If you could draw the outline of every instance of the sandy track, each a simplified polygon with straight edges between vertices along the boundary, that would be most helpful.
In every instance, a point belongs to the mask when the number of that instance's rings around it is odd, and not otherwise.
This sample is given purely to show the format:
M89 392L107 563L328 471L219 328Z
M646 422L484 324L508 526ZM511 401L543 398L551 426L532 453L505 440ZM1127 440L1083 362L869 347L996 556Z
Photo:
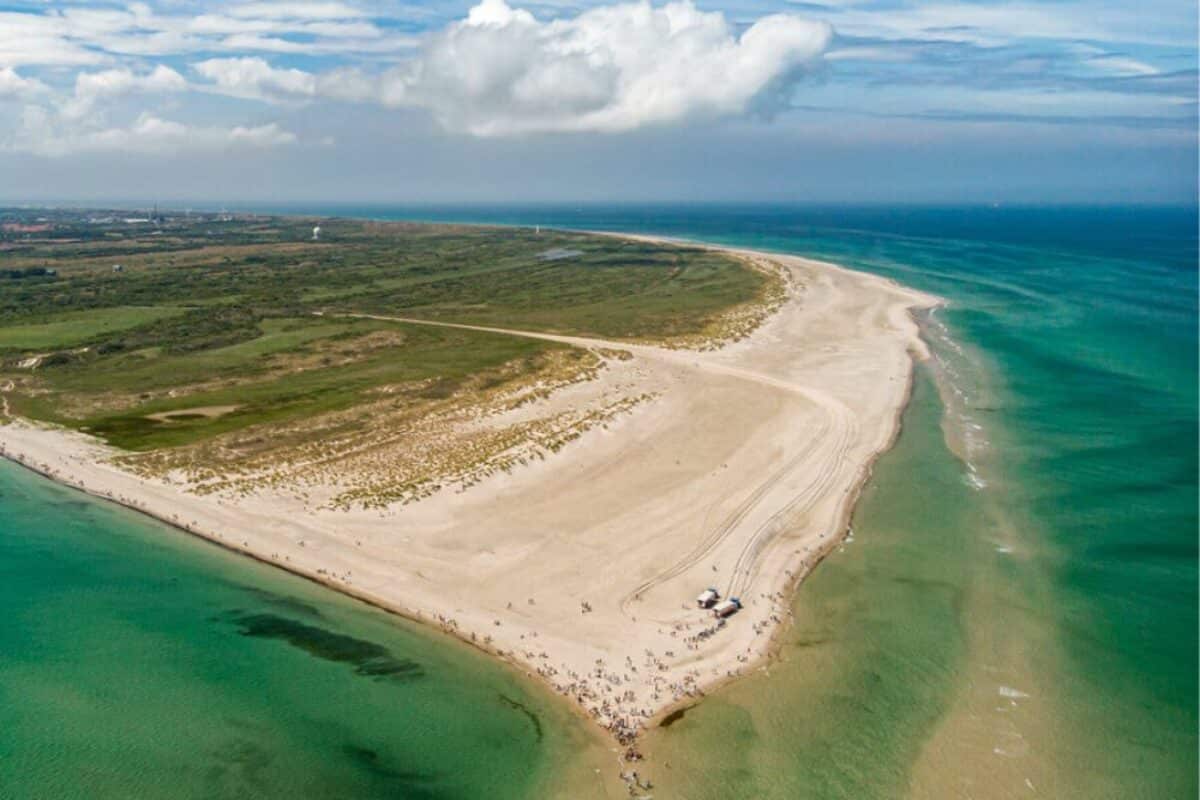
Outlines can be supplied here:
M20 422L0 427L3 452L60 480L130 505L223 544L446 630L515 663L579 704L586 713L624 738L667 709L745 671L768 652L773 629L787 620L787 589L840 540L854 498L874 457L891 443L907 395L913 356L925 352L909 312L937 301L879 278L804 259L738 251L742 257L773 261L791 273L792 292L781 308L750 337L717 351L695 352L599 339L391 317L398 321L531 337L595 350L620 349L634 355L629 361L611 360L599 379L561 389L549 398L511 414L549 414L630 397L654 395L611 424L591 431L547 459L458 491L446 489L416 504L377 511L330 511L266 489L252 497L193 495L176 485L140 479L113 466L110 451L86 437ZM719 630L710 615L693 607L695 595L710 584L742 599L745 609Z
M536 339L571 345L595 351L604 350L625 350L648 359L657 360L687 368L730 376L803 395L819 405L844 409L841 403L833 397L812 387L781 379L775 376L743 369L713 360L705 354L613 340L554 334L543 332L435 321L418 318L372 314L345 313L341 316L459 329Z
M486 332L562 343L591 350L622 349L646 358L661 360L686 368L726 375L803 395L826 414L826 419L801 451L764 481L731 515L674 564L638 586L622 598L621 607L627 614L629 603L650 589L696 565L736 530L746 517L781 480L810 459L822 465L802 492L758 527L742 546L725 591L725 596L737 596L747 588L757 559L787 516L810 507L828 486L844 459L855 426L854 417L842 403L830 395L796 383L700 358L692 353L618 341L506 328L434 321L418 318L372 314L345 313L339 316ZM836 441L830 442L829 433L838 430Z

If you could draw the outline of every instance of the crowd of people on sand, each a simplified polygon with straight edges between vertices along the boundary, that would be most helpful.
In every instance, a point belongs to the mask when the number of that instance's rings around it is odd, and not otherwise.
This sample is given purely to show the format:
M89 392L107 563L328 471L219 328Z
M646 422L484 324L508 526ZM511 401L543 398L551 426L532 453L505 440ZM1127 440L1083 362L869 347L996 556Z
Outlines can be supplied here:
M636 744L639 735L655 711L642 699L648 693L656 708L704 696L700 669L691 668L678 675L680 656L675 649L662 649L661 654L646 648L640 661L627 655L620 667L610 666L604 658L597 658L589 670L582 672L564 663L556 666L545 648L534 645L538 632L531 631L518 635L523 644L521 649L499 655L518 656L539 677L558 692L572 699L611 734L624 747L623 756L627 762L641 759ZM724 619L712 622L705 619L678 623L658 629L658 634L681 642L688 651L699 651L704 643L729 625ZM767 634L772 627L781 623L784 615L791 615L784 592L760 593L759 598L770 607L766 616L750 623L755 636ZM437 621L447 632L458 633L458 622L437 614ZM755 656L755 648L750 646L736 656L739 663L748 664ZM726 678L742 674L741 667L726 671ZM469 639L479 643L479 637L472 632ZM714 668L711 675L720 677L720 669ZM585 604L581 604L585 614L592 609ZM493 637L487 636L482 640L489 645ZM498 618L493 624L502 625Z
M631 797L638 797L638 790L645 791L653 789L653 782L648 778L643 778L636 769L629 771L625 771L620 774L621 779L627 784L628 792Z

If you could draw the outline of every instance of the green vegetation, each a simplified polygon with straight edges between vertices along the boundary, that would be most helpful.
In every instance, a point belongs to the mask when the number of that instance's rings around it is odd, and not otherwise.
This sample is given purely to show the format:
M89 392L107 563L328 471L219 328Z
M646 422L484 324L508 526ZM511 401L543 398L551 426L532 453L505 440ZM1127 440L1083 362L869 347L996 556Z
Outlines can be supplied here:
M562 346L502 335L363 320L334 322L312 317L265 319L260 337L233 345L177 355L166 354L163 349L122 351L104 357L71 359L42 372L49 392L19 395L12 401L16 412L81 428L125 449L142 450L185 444L264 423L281 423L345 409L370 399L371 390L384 386L417 385L412 397L416 400L450 396L469 378L514 362L523 368L512 376L538 372L538 355ZM187 413L191 409L206 409L233 407L226 413Z
M183 309L167 306L153 307L119 307L62 313L42 322L9 325L0 329L0 350L30 350L71 347L105 335L138 327L160 319L181 314Z
M678 341L717 336L724 316L765 296L768 279L726 256L697 248L632 242L609 237L518 229L321 220L321 241L312 240L312 219L192 216L142 224L121 222L121 212L0 212L0 252L6 265L0 277L0 386L13 413L84 429L128 450L146 450L192 444L256 426L295 422L377 401L383 392L414 405L512 383L563 376L562 346L512 337L338 316L342 312L361 312L619 338Z

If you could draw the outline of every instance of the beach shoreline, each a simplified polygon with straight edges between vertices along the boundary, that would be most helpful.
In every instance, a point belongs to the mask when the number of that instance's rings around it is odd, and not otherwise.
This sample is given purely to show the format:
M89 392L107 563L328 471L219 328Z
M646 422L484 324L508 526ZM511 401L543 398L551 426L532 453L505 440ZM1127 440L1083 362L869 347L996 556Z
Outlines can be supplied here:
M903 432L903 417L913 394L915 382L915 370L910 370L902 404L896 409L891 436L886 446L868 461L864 463L861 476L853 488L834 536L814 557L805 572L795 574L783 590L790 600L798 590L802 582L830 555L843 544L851 533L851 524L859 499L870 482L875 467L881 458L892 448ZM773 627L765 650L757 659L749 663L743 673L768 667L772 661L779 657L783 639L791 627L792 621L790 615L784 622ZM648 723L647 728L657 727L664 719L680 709L690 708L701 702L702 698L681 700L660 709ZM736 675L713 682L705 688L704 695L710 694L740 679L744 675Z
M634 352L630 365L594 380L659 390L656 399L576 441L548 459L451 496L449 489L383 519L373 511L302 520L295 503L202 496L122 471L107 461L114 452L86 436L19 421L0 426L0 455L52 480L124 506L195 536L285 570L407 619L431 626L501 660L569 700L582 716L608 729L622 745L633 744L638 731L771 660L788 618L787 606L799 582L845 538L855 504L877 459L895 443L912 389L914 361L929 356L913 314L942 301L876 276L800 257L687 242L780 266L799 282L785 304L747 338L707 354L622 342L511 331L586 346L606 345ZM651 504L661 495L670 512L652 514L649 530L674 536L643 555L671 558L695 539L687 531L710 528L710 518L725 516L737 521L707 552L659 583L628 585L643 558L628 558L585 587L571 586L581 574L579 554L602 557L596 543L621 526L595 528L602 505L557 518L532 534L510 534L500 547L480 533L444 555L444 560L472 559L483 550L494 556L487 564L445 566L439 535L460 539L491 518L518 532L529 518L520 506L537 492L539 480L571 481L571 471L585 475ZM700 637L677 634L709 630L705 615L671 609L694 596L711 559L713 574L729 574L729 587L765 589L722 629ZM784 351L802 340L790 335L838 318L842 311L862 313L864 321L823 344L832 349L798 365ZM410 556L396 553L397 541L374 542L360 555L349 540L373 528L430 532ZM548 584L551 598L521 609L501 606L496 584L525 575L532 593ZM742 482L706 475L698 488L682 462L690 454L698 468L717 471L728 462L764 467L775 483L759 485L753 469L741 470ZM648 479L616 474L634 455L615 440L623 438L650 450L676 448L680 459L638 464ZM697 430L722 422L732 429L717 446L691 442ZM608 602L585 600L577 617L573 601L609 587ZM886 398L856 398L874 385L887 386ZM475 604L463 576L482 575ZM691 429L680 430L679 412L695 412ZM634 680L641 667L668 677ZM537 557L538 550L557 546L559 559ZM552 485L538 503L559 505ZM755 447L781 451L766 459L752 455ZM626 533L622 543L641 548L640 536ZM762 413L767 422L741 419L731 405L746 416ZM792 508L797 490L807 499L803 509ZM688 399L689 393L714 396L709 402ZM887 348L886 358L872 356L874 346ZM626 236L642 241L665 241L659 237ZM782 422L778 438L769 423ZM737 556L731 574L725 558ZM607 664L624 654L624 665ZM571 539L586 541L573 551ZM681 658L673 650L687 642Z

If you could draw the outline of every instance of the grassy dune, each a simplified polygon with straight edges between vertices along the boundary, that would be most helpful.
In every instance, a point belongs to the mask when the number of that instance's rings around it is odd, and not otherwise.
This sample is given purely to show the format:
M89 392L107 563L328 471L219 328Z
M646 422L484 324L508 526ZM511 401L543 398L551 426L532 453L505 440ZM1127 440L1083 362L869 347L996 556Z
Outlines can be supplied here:
M60 212L48 233L0 236L0 378L11 412L86 430L124 448L140 451L193 444L247 428L289 423L378 401L383 392L413 406L461 395L464 403L480 389L564 376L561 346L497 335L332 316L338 312L365 312L618 338L665 340L706 335L726 313L759 300L767 282L762 275L723 255L687 247L627 242L607 237L513 229L323 220L320 241L311 240L312 221L277 218L178 217L156 226L88 221L89 214Z

